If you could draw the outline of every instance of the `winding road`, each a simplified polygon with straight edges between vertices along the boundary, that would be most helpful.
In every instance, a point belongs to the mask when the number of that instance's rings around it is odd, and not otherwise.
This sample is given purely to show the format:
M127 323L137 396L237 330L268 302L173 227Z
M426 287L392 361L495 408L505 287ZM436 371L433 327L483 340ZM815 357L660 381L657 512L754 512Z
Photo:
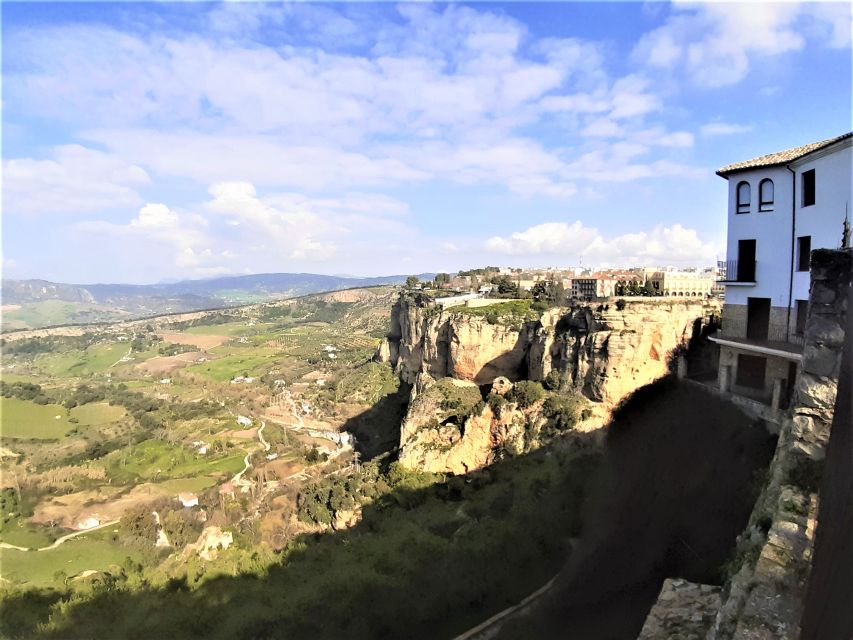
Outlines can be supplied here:
M242 477L251 467L251 456L253 452L249 451L244 458L244 468L233 477L231 481L235 486L245 487L253 484ZM261 421L261 425L257 433L258 439L264 451L269 451L271 447L269 443L263 438L263 431L266 425L265 421Z
M87 529L72 532L61 537L56 540L49 546L38 548L30 548L14 545L4 542L0 542L0 548L13 549L23 551L48 551L56 548L65 542L80 535L86 534L99 529L118 524L120 520L113 520Z

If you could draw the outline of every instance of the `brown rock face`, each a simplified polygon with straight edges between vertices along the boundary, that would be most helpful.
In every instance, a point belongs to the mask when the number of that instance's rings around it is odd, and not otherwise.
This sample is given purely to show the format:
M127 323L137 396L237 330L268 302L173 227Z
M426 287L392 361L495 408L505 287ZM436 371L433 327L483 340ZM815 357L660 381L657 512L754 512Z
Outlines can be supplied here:
M467 318L463 316L453 316L448 323L450 342L448 356L447 375L460 379L470 380L478 384L488 384L500 376L516 381L521 377L522 366L526 361L527 351L532 338L533 323L527 323L519 327L490 324L483 318Z
M462 473L489 464L497 442L512 451L522 451L531 444L515 432L532 418L514 408L502 410L497 417L487 408L475 415L450 419L440 411L441 397L417 398L435 382L447 377L476 386L497 382L499 388L522 379L541 381L552 371L559 371L573 388L603 408L593 414L606 417L610 408L640 387L668 374L671 357L721 311L718 301L673 301L658 299L627 300L620 310L613 304L592 307L556 308L544 312L538 320L491 319L452 308L444 309L403 296L392 312L392 329L378 356L392 363L401 379L414 385L409 411L401 429L400 460L405 466L440 472Z

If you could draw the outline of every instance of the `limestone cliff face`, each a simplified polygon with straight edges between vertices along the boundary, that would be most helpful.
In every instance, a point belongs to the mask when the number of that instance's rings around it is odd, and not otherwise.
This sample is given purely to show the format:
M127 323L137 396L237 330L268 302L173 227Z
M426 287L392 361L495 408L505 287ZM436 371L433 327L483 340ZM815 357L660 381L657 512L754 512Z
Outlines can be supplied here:
M435 391L423 396L435 382L448 378L473 389L502 377L514 382L523 379L542 381L552 371L560 371L573 388L592 402L595 427L605 423L610 408L635 390L667 374L672 355L721 312L717 301L630 300L619 304L550 309L540 315L498 317L480 312L475 314L458 307L446 309L404 294L393 309L391 328L376 357L393 365L401 379L413 385L408 414L401 428L400 461L408 467L439 472L463 473L491 463L495 450L522 452L535 444L537 429L545 419L528 409L523 412L509 402L497 415L488 407L479 407L468 415L450 416L441 406L456 406Z
M502 403L498 410L482 402L479 387L473 382L448 378L436 382L427 374L421 374L413 388L413 396L401 428L399 460L405 467L438 473L462 474L491 464L499 450L514 456L529 450L534 442L542 421L537 406L522 410L514 403ZM504 393L513 386L503 378Z
M489 318L454 308L447 309L423 304L403 296L392 312L392 327L378 354L380 359L391 363L404 381L413 384L418 374L424 372L437 379L447 376L487 385L500 375L514 380L524 379L542 380L554 369L566 374L589 399L614 405L636 389L666 375L673 351L686 345L693 335L720 312L719 302L713 301L629 300L621 310L615 304L571 309L556 308L546 311L537 319Z

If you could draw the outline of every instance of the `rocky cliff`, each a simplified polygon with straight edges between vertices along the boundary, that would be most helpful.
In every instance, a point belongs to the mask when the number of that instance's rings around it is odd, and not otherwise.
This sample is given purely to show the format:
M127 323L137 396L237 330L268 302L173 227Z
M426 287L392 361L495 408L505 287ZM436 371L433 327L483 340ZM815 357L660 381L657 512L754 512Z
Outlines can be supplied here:
M457 306L446 309L416 295L403 294L393 308L389 334L380 347L377 358L391 364L402 380L413 385L408 413L401 429L400 460L404 465L431 471L462 473L489 464L496 451L523 452L537 445L544 420L540 403L520 408L516 402L502 403L500 410L470 401L464 414L447 414L454 402L447 399L446 388L423 394L443 378L485 393L497 378L506 378L506 385L520 380L543 381L555 370L565 382L564 389L590 402L588 427L604 424L611 408L637 389L667 374L674 352L685 347L720 315L718 301L653 299L614 301L608 304L533 311L527 301L503 302L473 308Z

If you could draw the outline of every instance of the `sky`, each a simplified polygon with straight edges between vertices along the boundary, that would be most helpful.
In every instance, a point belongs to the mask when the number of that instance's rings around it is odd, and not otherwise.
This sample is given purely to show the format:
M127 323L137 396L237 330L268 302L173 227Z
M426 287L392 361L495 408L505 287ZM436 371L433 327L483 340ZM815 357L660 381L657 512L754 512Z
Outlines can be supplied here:
M849 3L384 3L2 3L2 276L78 283L111 282L145 283L243 273L306 272L363 276L448 271L487 265L534 266L708 265L724 257L727 183L714 173L720 166L851 131L851 7Z

